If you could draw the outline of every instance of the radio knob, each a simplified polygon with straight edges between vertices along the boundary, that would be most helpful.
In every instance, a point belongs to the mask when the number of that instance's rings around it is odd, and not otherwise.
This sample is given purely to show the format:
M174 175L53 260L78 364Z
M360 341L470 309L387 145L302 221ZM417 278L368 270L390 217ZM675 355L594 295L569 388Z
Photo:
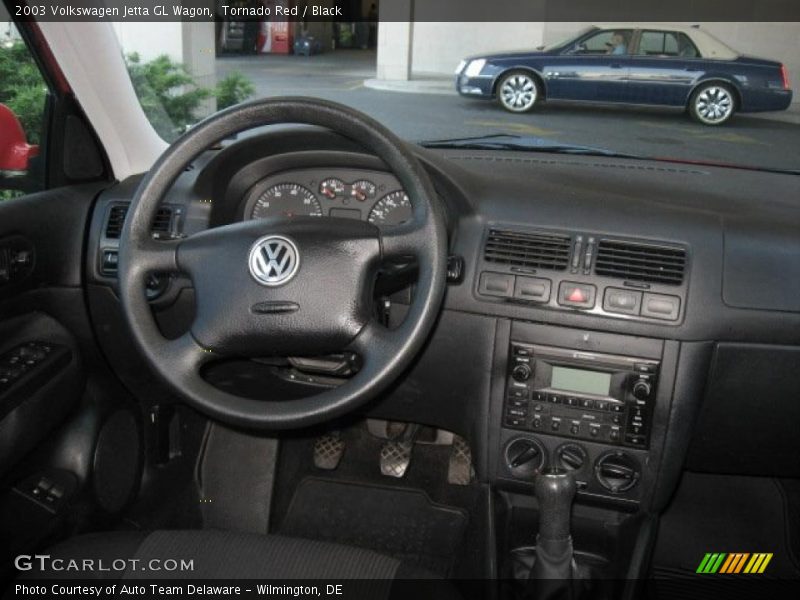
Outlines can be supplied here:
M526 364L517 364L512 371L512 378L519 382L524 382L528 380L532 375L532 371L530 367Z
M650 397L652 389L650 383L644 380L640 379L635 382L632 388L632 392L634 397L640 400L644 400Z

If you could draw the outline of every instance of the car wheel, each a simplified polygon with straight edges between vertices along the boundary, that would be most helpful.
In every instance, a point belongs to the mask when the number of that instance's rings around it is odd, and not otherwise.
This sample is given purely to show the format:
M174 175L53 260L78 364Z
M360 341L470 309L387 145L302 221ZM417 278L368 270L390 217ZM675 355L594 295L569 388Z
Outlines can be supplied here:
M498 85L497 90L498 101L503 108L511 112L520 113L526 112L533 109L540 97L540 87L535 76L529 73L516 71L503 76Z
M691 95L689 106L689 112L695 120L705 125L715 126L725 124L735 112L736 104L735 94L730 86L714 82L702 85Z

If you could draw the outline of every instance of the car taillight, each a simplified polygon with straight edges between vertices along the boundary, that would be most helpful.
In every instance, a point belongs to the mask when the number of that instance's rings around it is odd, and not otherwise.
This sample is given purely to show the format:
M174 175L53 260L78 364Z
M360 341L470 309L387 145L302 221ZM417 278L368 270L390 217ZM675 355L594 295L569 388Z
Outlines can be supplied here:
M783 88L787 90L790 89L788 74L787 68L783 63L781 66L781 74L783 86Z

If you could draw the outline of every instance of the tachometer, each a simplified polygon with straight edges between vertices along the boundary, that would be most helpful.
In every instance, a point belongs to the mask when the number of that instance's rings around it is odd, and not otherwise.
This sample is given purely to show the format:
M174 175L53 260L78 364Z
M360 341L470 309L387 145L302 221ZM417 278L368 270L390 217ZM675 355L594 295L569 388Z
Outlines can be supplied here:
M322 209L319 202L313 193L304 187L293 183L281 183L269 188L259 196L252 210L251 219L257 219L278 216L322 216Z
M388 194L379 200L373 207L368 216L368 221L376 225L397 225L402 223L411 219L412 215L412 209L410 201L405 192L399 190Z

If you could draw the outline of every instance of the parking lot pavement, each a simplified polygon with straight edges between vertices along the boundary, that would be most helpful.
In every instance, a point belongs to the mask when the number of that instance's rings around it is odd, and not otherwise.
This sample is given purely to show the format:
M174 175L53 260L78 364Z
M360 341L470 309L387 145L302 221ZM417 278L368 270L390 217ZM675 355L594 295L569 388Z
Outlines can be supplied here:
M587 145L642 156L710 161L776 168L800 169L800 124L775 120L768 115L736 115L730 123L720 128L705 127L689 120L684 114L652 109L545 104L532 113L517 115L500 110L494 103L460 97L454 94L402 93L364 87L364 81L375 76L374 53L367 51L338 51L313 57L283 56L224 57L217 60L218 78L233 70L239 70L254 82L257 97L285 95L307 95L340 102L370 114L402 137L413 141L503 133L538 136L555 142Z

